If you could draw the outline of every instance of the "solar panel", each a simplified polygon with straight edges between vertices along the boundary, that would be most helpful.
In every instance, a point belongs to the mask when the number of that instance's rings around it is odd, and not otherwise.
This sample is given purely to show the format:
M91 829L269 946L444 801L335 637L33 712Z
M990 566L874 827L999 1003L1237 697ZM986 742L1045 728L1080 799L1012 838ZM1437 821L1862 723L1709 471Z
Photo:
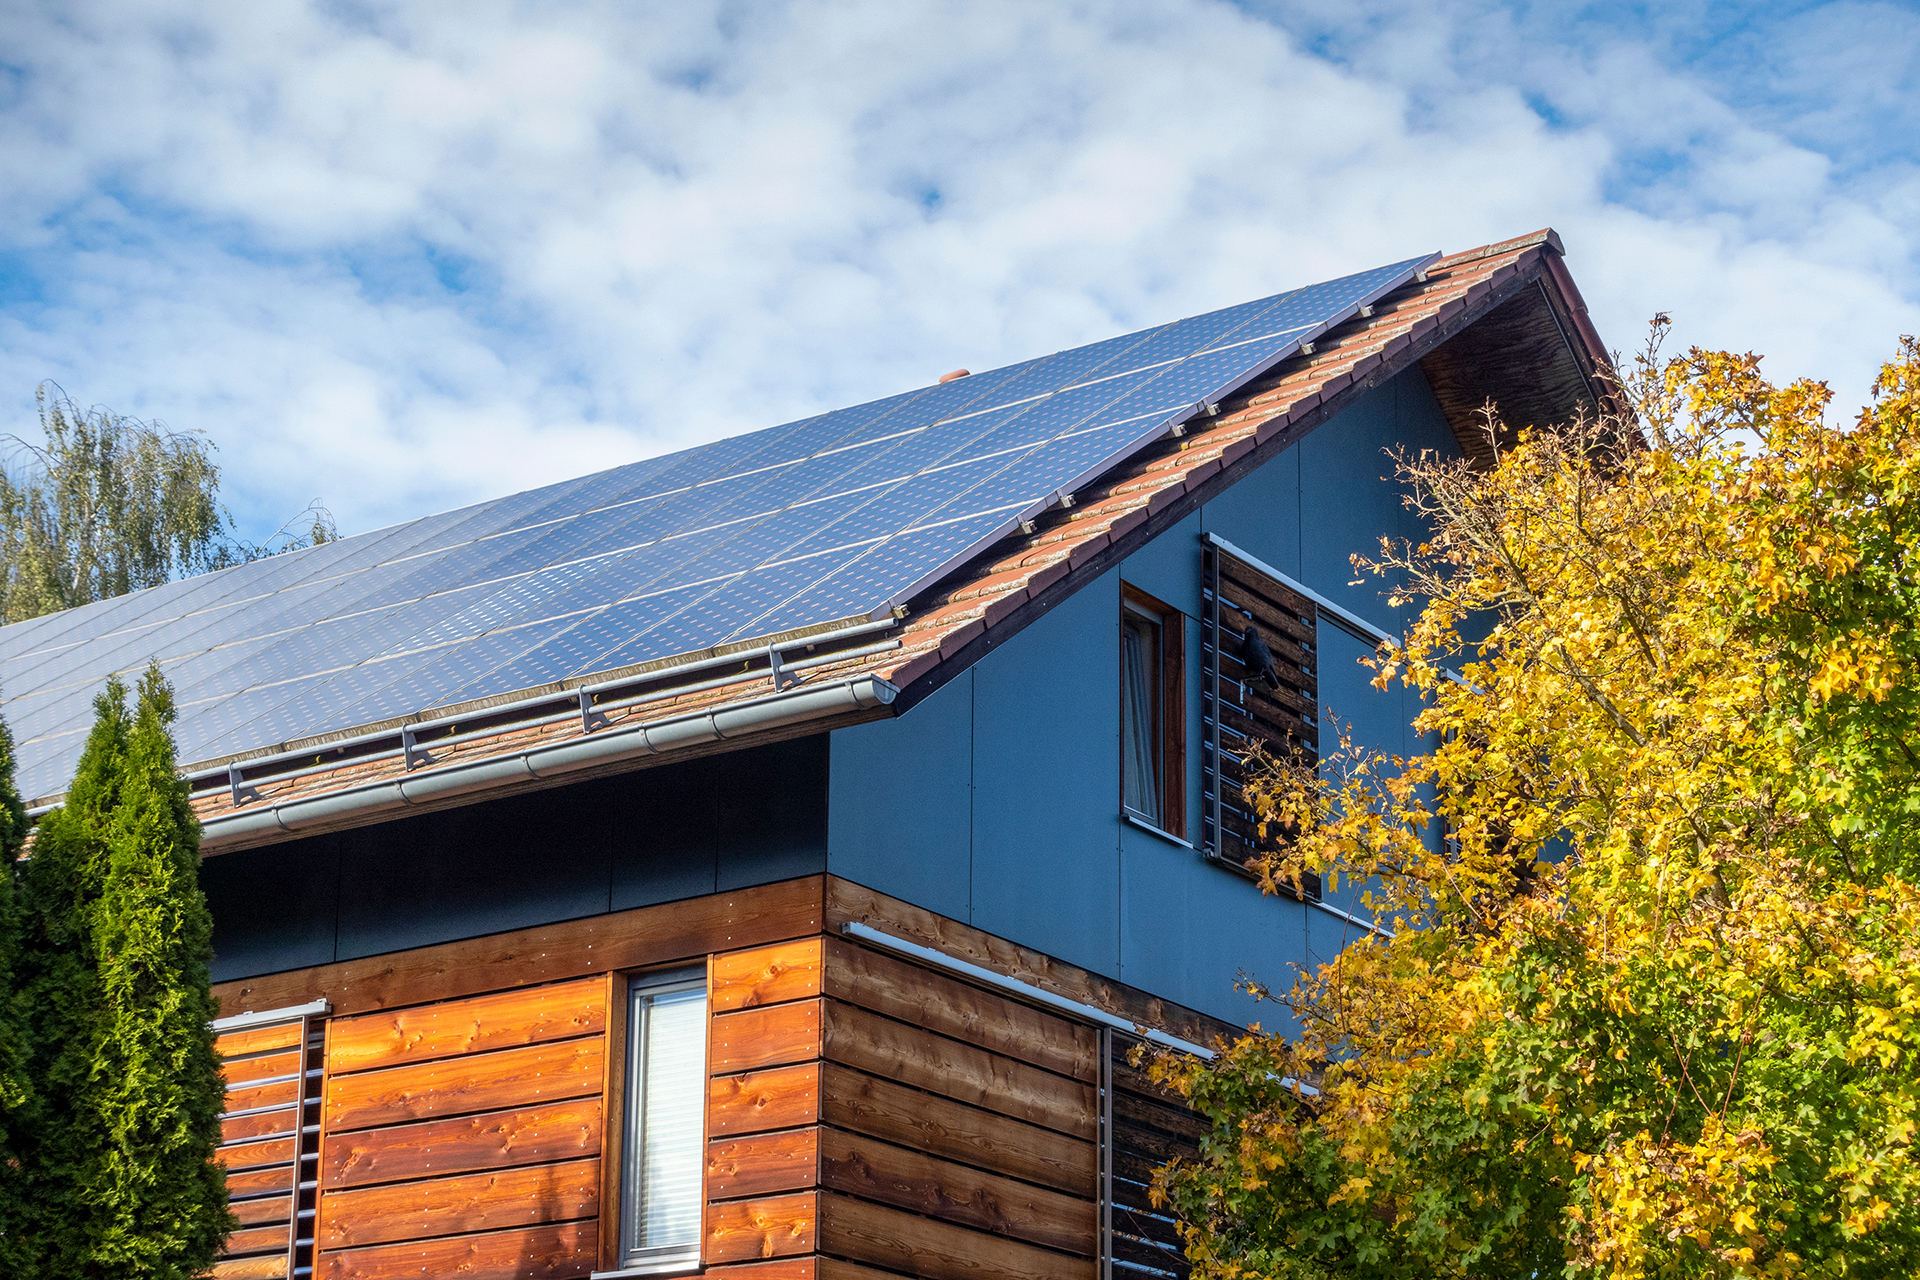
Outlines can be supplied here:
M133 674L155 657L176 686L180 759L212 759L784 631L885 612L1001 536L1048 501L1165 434L1168 425L1258 376L1306 340L1409 279L1430 258L1422 257L714 443L0 629L0 692L18 743L22 792L37 797L63 789L91 720L91 699L109 673Z

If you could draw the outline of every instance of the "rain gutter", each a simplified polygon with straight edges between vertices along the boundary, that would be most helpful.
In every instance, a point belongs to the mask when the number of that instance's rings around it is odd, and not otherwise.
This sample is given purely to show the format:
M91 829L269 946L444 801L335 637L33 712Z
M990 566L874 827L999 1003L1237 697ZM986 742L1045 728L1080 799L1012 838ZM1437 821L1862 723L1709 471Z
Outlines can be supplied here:
M354 822L374 814L427 805L511 785L561 777L568 774L884 706L892 703L899 690L880 677L862 676L827 684L795 688L753 700L598 731L590 735L530 748L510 755L416 771L406 776L367 783L339 791L272 804L259 804L204 820L201 850L217 853L222 846Z

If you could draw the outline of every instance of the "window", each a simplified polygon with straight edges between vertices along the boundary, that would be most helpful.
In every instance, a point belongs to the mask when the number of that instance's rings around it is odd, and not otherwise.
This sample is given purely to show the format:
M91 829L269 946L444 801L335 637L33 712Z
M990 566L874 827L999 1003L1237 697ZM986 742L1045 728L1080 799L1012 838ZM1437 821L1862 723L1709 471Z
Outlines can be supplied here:
M697 1270L701 1244L707 1012L706 976L699 970L634 977L629 988L621 1184L619 1271L614 1275L646 1275Z
M1164 833L1180 837L1184 827L1185 771L1184 760L1183 617L1177 611L1128 586L1124 593L1121 623L1121 772L1123 808L1130 816Z

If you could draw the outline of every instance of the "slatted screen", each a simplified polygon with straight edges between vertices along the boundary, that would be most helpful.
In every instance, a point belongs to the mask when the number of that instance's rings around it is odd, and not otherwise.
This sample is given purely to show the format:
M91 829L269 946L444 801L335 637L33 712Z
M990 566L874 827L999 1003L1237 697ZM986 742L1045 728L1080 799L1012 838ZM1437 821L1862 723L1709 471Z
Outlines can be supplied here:
M1203 548L1204 602L1202 669L1202 846L1207 858L1246 875L1249 861L1276 850L1283 836L1272 828L1263 838L1244 795L1246 760L1254 744L1263 744L1272 757L1316 762L1319 709L1317 693L1317 610L1313 602L1270 576L1209 543ZM1246 634L1249 626L1270 652L1276 679L1270 691L1263 687L1249 658ZM1319 898L1319 878L1307 872L1301 879L1305 898Z
M324 1048L324 1022L308 1007L220 1033L215 1042L228 1083L219 1159L226 1167L230 1205L239 1223L212 1275L218 1280L285 1280L311 1274L320 1098Z
M1157 1087L1144 1071L1129 1064L1129 1055L1143 1042L1122 1032L1105 1031L1102 1144L1103 1184L1103 1280L1147 1280L1154 1277L1186 1278L1191 1271L1171 1210L1152 1206L1148 1190L1155 1172L1174 1158L1196 1159L1208 1127L1181 1099Z

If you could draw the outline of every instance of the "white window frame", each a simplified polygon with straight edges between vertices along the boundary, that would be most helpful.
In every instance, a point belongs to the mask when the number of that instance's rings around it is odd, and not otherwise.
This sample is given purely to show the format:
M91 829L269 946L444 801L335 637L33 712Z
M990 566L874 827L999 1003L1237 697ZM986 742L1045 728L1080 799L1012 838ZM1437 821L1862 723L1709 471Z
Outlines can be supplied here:
M645 1190L645 1121L649 1081L646 1069L653 1002L656 998L696 992L700 994L697 1098L701 1113L698 1154L691 1171L698 1214L704 1212L704 1188L708 991L704 968L683 968L631 976L627 983L624 1106L618 1153L620 1164L618 1217L619 1245L616 1270L592 1273L592 1280L689 1274L701 1270L702 1231L697 1221L693 1240L650 1245L638 1240L639 1210Z

